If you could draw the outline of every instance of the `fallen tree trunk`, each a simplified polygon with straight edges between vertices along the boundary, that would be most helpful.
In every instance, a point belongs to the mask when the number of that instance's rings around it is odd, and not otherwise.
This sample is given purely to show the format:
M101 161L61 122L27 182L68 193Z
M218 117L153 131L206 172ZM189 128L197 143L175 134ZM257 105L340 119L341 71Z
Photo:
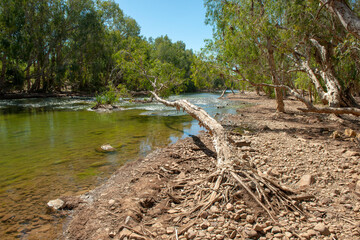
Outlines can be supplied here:
M227 88L225 88L222 93L220 97L219 98L219 99L223 98L227 90Z
M178 110L182 109L195 119L199 121L199 125L205 127L210 133L213 137L213 143L217 153L217 163L218 167L227 164L231 164L231 153L230 144L226 133L224 128L213 118L203 109L192 104L186 100L179 100L172 102L163 99L158 96L155 92L151 92L156 100L161 103L167 106L174 107Z
M276 206L283 206L286 210L291 209L299 212L305 215L293 200L287 196L296 194L296 192L280 185L274 181L259 173L255 167L251 166L249 161L244 159L233 151L231 140L223 126L210 116L206 111L201 108L196 106L185 100L168 101L159 97L156 92L152 91L155 100L167 106L174 107L178 110L182 110L186 112L194 118L199 121L199 125L204 127L210 132L217 155L217 172L213 174L218 177L212 190L205 199L196 206L193 212L199 212L198 216L204 211L211 207L213 203L221 198L222 194L218 192L224 178L231 179L234 185L246 190L251 197L264 209L275 222Z

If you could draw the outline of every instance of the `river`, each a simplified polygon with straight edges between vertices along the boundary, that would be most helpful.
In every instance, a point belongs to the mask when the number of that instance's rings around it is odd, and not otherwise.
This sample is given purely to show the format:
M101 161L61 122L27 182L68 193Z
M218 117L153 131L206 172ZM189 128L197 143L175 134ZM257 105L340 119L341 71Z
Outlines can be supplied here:
M90 190L101 184L118 168L125 163L145 156L152 150L175 142L179 139L196 134L201 130L196 121L184 113L180 112L157 103L145 104L137 104L129 102L122 102L118 104L126 110L103 113L93 112L90 108L94 103L94 99L88 98L50 98L41 99L0 100L0 235L0 239L29 238L37 239L30 235L50 223L60 225L52 230L56 232L61 228L62 218L56 215L47 214L46 203L50 200L63 195L77 195ZM199 94L187 94L170 97L170 100L185 98L198 106L202 107L213 116L217 113L235 113L235 109L243 104L218 99L219 94L201 93ZM104 144L110 144L116 149L115 153L102 153L95 150Z

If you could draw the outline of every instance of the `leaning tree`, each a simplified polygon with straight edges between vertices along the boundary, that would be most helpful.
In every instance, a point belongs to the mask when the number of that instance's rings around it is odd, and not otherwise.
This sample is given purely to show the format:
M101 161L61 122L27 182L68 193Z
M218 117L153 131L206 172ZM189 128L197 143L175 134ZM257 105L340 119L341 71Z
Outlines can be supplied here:
M210 175L216 178L215 186L208 193L206 197L201 199L197 204L194 211L202 212L211 207L214 203L222 198L222 194L218 192L224 179L232 179L233 184L245 190L269 215L276 222L276 213L279 209L278 206L282 206L287 210L289 209L300 212L306 215L294 200L297 192L276 182L267 175L257 171L256 167L251 164L248 159L244 158L235 151L233 147L233 142L226 129L203 109L193 104L186 100L169 101L161 96L169 91L166 89L174 89L178 85L183 83L180 77L181 72L173 65L156 60L148 58L149 46L143 42L135 41L132 47L125 51L121 51L118 56L118 64L123 67L125 72L132 72L139 79L144 82L143 86L148 86L149 91L156 101L170 107L175 107L178 111L183 110L199 122L199 125L207 129L212 137L212 142L216 151L217 156L216 161L216 170Z
M246 81L255 86L265 86L275 88L277 103L277 111L284 111L282 95L284 89L306 105L306 111L340 114L340 113L360 115L360 110L351 93L351 85L360 77L356 62L349 58L344 59L343 54L348 48L347 43L347 34L338 22L333 19L329 21L330 14L325 11L319 11L319 5L313 2L302 1L298 2L286 1L262 1L240 0L233 1L209 0L204 3L207 7L208 24L212 25L216 31L213 45L217 47L216 55L221 65L226 67L228 71L236 75L240 81ZM327 107L322 108L316 107L299 93L294 84L293 72L303 72L307 74L321 100ZM254 80L263 75L263 80L259 82ZM350 68L352 75L348 74Z

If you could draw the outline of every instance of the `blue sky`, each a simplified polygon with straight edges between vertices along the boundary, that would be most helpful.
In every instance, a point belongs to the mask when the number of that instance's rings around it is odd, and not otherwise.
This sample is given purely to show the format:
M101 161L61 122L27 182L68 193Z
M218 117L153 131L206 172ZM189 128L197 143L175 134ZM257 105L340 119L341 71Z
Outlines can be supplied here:
M210 39L212 36L211 26L206 26L204 22L205 20L205 9L203 5L203 0L115 0L123 11L127 15L135 19L141 27L141 34L147 38L151 37L155 38L164 35L168 35L173 42L179 41L183 41L188 49L192 49L199 52L201 48L205 46L204 39Z

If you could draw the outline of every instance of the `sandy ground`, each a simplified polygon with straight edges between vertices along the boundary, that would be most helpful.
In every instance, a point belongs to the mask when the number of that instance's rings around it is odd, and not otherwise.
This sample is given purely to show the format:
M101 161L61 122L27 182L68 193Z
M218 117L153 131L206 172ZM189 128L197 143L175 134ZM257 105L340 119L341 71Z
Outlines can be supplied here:
M61 239L258 239L360 239L360 151L359 138L346 136L344 132L350 129L360 133L360 118L349 116L339 116L305 113L296 110L302 104L292 99L285 100L286 113L275 113L275 101L252 93L234 95L230 94L227 97L254 104L252 106L238 109L238 115L224 115L221 122L229 131L230 136L238 144L232 148L241 158L249 161L258 171L268 175L280 184L294 189L305 198L297 203L304 212L292 211L279 207L275 221L241 188L224 179L217 193L220 197L207 206L201 205L214 186L216 178L214 178L216 155L212 146L210 134L205 133L182 140L165 148L156 150L145 158L128 164L117 171L105 184L78 198L64 199L68 204L66 208L72 208Z

